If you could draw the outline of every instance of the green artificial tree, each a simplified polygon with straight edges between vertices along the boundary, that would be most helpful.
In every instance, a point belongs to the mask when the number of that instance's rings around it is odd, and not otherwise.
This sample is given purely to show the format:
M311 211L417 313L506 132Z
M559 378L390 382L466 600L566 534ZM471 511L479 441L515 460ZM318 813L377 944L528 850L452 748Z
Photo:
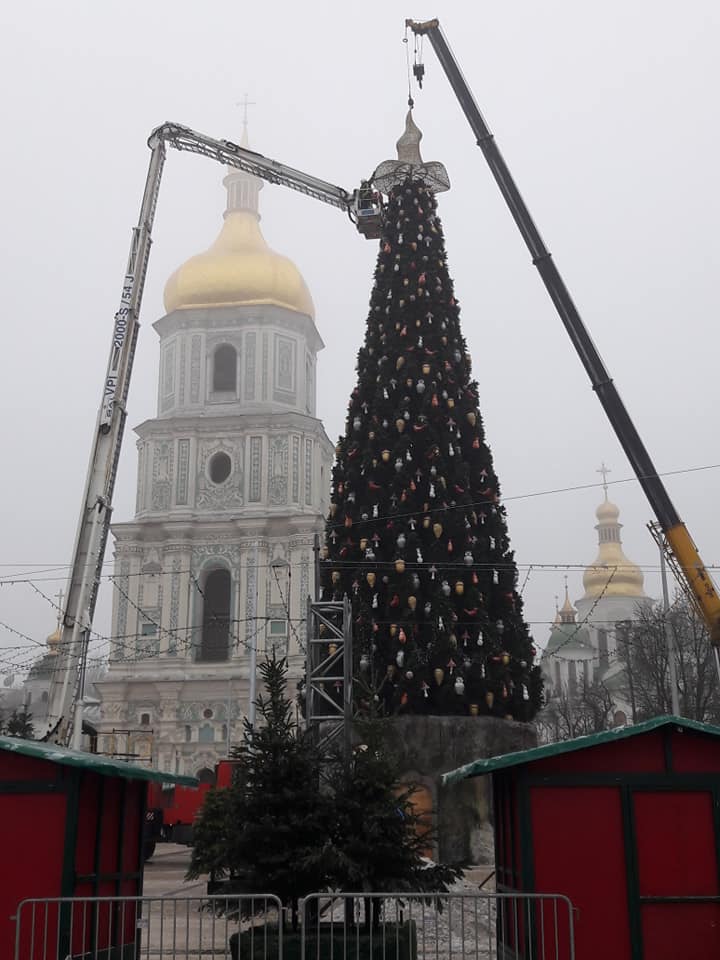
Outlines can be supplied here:
M242 744L233 753L238 762L231 788L209 791L195 825L193 850L188 876L193 879L207 872L217 880L225 878L224 893L274 894L291 910L294 928L297 924L298 899L309 893L326 888L327 879L322 860L316 853L326 844L331 813L331 799L318 790L321 757L311 736L298 728L294 718L294 706L286 695L287 661L272 658L259 666L265 692L257 698L258 721L253 728L246 720Z
M542 683L517 586L517 572L497 477L478 405L478 390L459 320L459 307L448 270L444 239L433 190L417 171L399 163L407 176L390 189L364 343L358 354L358 381L350 397L345 434L338 442L321 568L322 599L339 601L346 593L352 598L354 625L354 669L364 703L375 697L387 713L486 714L529 721L542 703Z

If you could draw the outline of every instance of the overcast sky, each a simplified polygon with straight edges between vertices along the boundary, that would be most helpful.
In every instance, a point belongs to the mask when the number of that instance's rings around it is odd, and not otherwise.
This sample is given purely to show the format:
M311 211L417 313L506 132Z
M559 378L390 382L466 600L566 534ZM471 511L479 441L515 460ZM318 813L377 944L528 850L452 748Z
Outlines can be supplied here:
M3 277L0 375L2 472L0 574L33 578L48 596L61 588L65 571L36 572L69 562L115 310L149 158L145 142L152 127L171 119L218 137L240 138L240 100L246 92L257 105L250 108L250 136L254 149L350 189L393 153L407 106L404 18L439 16L469 83L659 471L684 471L720 463L718 411L718 118L720 7L715 0L608 0L600 6L566 0L472 3L450 0L425 9L373 0L360 4L325 2L254 4L176 0L25 2L0 11L0 72L4 141L0 162L0 261ZM604 459L615 482L632 475L428 43L424 90L415 93L424 157L446 163L453 189L439 199L451 267L480 392L480 404L505 499L520 572L528 619L543 644L567 563L571 598L582 595L581 568L596 556L595 509L602 497L596 470ZM262 227L271 246L295 260L311 289L326 350L320 355L319 412L333 441L341 431L358 347L362 341L376 247L358 236L340 212L277 186L261 191ZM130 425L155 415L158 340L150 324L163 313L162 287L175 266L213 242L224 209L223 170L207 160L172 152L163 182L141 320L142 328L129 404ZM708 564L719 564L718 467L667 477L668 488ZM657 554L644 524L652 517L635 481L613 485L610 496L620 507L626 553L646 569L646 590L658 597ZM28 584L0 586L0 621L40 642L54 628L53 608ZM116 494L115 519L129 519L134 511L136 452L128 431ZM35 648L0 626L0 646L25 648L4 651L0 671L31 658ZM103 588L96 628L109 633L109 591Z

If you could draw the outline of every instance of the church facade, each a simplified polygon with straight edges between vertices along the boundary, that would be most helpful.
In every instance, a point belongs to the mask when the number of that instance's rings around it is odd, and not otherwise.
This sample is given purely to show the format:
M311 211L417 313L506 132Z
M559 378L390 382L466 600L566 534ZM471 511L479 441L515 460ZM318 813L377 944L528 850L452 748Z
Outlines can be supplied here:
M323 344L315 324L312 298L296 266L269 248L260 229L258 196L263 182L235 169L226 175L227 205L220 234L209 250L188 260L170 277L165 289L166 314L153 324L161 342L157 416L137 426L138 468L136 511L133 521L113 525L115 553L111 662L106 676L96 685L100 699L99 749L171 771L209 777L217 760L239 739L249 709L251 663L271 650L288 657L291 679L303 674L306 600L314 592L314 536L323 529L333 449L316 414L316 361Z
M637 565L627 558L622 548L620 514L619 508L609 501L605 485L605 498L596 510L598 543L598 551L594 560L585 570L583 576L584 593L572 606L566 587L564 604L557 613L541 662L548 701L564 696L581 697L584 687L602 683L613 701L613 722L624 723L631 713L626 698L626 681L624 669L618 655L618 644L622 642L622 624L638 620L642 613L654 603L645 593L643 573Z

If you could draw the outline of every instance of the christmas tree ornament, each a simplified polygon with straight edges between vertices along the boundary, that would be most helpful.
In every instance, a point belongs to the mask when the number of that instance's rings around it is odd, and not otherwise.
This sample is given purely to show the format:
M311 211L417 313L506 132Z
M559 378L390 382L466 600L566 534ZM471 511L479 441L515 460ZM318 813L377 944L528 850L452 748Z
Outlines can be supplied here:
M459 696L464 695L465 689L465 684L463 678L460 676L458 676L455 681L454 686L455 693Z
M433 670L433 675L435 682L438 687L442 685L444 678L444 670L438 667Z

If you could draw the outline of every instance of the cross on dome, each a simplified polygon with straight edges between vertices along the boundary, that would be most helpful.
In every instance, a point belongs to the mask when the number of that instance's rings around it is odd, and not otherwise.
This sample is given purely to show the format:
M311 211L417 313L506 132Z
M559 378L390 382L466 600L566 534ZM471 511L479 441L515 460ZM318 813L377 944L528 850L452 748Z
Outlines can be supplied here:
M607 475L611 472L611 469L606 467L603 460L600 468L598 468L596 472L601 474L603 478L602 484L603 486L606 502L608 499L608 488Z

